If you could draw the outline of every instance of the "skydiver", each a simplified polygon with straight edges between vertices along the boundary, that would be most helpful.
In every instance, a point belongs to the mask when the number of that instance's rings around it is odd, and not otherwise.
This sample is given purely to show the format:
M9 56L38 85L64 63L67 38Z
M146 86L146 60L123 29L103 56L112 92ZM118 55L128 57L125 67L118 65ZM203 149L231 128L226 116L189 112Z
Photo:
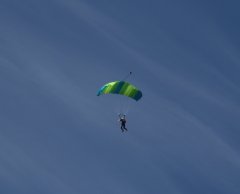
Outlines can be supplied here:
M128 131L125 125L126 123L126 117L125 119L126 115L119 114L119 122L121 122L121 129L123 133L125 129L125 131Z

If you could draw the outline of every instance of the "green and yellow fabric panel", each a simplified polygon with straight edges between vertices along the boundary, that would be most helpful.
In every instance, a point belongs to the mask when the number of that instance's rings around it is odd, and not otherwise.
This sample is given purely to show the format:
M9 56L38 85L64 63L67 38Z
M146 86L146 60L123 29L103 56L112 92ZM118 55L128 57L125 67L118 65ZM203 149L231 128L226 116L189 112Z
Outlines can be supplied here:
M123 81L116 81L108 83L101 87L97 94L97 96L99 96L103 94L117 94L124 95L133 99L137 101L142 97L142 92L134 86L131 84L127 82Z

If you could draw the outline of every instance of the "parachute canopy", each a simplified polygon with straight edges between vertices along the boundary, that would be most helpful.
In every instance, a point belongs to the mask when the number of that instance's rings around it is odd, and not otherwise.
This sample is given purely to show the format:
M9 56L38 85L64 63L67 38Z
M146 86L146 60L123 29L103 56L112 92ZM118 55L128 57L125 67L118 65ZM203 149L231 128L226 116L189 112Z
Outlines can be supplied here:
M97 94L97 96L99 96L103 94L115 94L124 95L133 99L137 101L142 97L142 92L134 86L131 84L127 82L123 81L113 81L115 82L110 82L101 87Z

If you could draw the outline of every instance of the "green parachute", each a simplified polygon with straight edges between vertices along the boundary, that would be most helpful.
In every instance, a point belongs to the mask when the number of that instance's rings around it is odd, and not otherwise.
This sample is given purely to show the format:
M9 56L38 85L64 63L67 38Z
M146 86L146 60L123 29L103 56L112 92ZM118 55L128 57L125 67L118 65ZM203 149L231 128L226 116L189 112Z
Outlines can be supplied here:
M97 96L99 96L103 94L117 94L126 96L133 99L137 101L141 99L142 95L142 92L137 88L131 84L127 82L123 81L113 81L115 82L110 82L106 84L100 88L97 94Z

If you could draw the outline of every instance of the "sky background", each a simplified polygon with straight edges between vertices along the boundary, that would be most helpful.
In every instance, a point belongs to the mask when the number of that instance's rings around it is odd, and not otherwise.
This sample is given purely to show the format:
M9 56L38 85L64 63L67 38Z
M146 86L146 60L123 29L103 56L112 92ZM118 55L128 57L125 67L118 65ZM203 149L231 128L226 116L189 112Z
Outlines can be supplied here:
M240 188L240 118L240 48L239 1L232 0L228 1L203 0L199 1L181 0L162 0L158 1L126 0L117 1L95 0L0 0L0 180L0 192L4 194L77 194L81 193L96 194L204 194L240 194ZM143 98L138 102L130 102L131 108L127 115L128 133L121 133L117 119L117 114L121 105L119 98L113 95L96 97L97 90L107 82L121 79L131 70L133 74L128 80L143 91Z

